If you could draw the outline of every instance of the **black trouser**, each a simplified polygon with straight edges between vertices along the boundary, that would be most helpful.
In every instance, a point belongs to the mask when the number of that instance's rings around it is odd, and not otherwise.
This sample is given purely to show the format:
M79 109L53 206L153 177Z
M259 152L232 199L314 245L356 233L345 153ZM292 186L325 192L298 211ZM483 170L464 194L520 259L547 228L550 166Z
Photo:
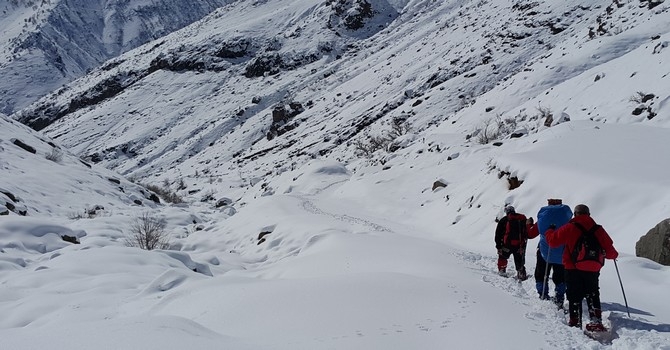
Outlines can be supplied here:
M601 318L601 305L599 293L599 272L591 272L572 269L566 269L565 274L567 286L567 298L569 302L569 310L571 318L575 318L581 321L581 304L583 299L586 299L590 318Z
M536 282L540 283L544 282L545 274L545 270L547 273L547 280L550 273L552 275L552 280L555 285L559 285L565 282L565 278L564 265L560 264L549 263L549 270L547 270L547 263L542 256L538 247L537 252L537 261L534 274L535 280Z

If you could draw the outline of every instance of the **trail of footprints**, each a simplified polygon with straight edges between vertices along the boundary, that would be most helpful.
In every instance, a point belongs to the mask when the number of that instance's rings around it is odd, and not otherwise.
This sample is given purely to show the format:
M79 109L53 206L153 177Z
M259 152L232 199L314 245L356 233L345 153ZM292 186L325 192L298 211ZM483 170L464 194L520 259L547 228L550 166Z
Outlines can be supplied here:
M355 337L363 337L371 335L376 336L390 336L408 332L423 332L427 333L446 329L453 323L457 322L461 319L466 318L467 311L474 302L469 297L467 293L462 291L454 290L453 295L462 299L456 303L460 306L444 319L437 319L428 318L422 321L411 324L395 323L388 326L372 330L356 329L350 334L346 334L338 336L334 336L329 339L333 340L344 339ZM315 339L319 341L325 341L322 339Z

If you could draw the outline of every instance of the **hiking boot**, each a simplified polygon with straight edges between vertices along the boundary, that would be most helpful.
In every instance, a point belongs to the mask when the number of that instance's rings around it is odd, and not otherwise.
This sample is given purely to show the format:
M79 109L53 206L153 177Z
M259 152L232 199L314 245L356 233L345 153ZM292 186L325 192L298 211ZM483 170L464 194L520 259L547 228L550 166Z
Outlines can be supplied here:
M498 274L501 276L505 276L505 277L507 276L506 271L507 270L503 268L498 270Z
M539 298L542 300L547 300L550 298L549 297L548 293L549 289L547 284L543 284L543 282L537 282L536 280L536 289L538 293Z
M590 309L589 312L590 322L585 326L586 330L594 332L599 332L606 331L605 327L602 324L602 314L600 309Z
M607 330L601 322L591 322L587 324L585 328L587 331L596 332L602 332L607 331Z
M568 325L571 327L576 327L581 329L582 325L581 321L582 317L581 306L581 301L579 302L574 302L570 301L568 305L569 315L569 320Z
M524 280L528 279L528 276L525 270L525 268L520 269L522 270L517 270L517 279L521 281L526 281Z
M555 305L557 306L558 310L563 310L564 308L564 299L560 297L553 297L551 298Z
M577 318L570 317L569 322L568 320L568 325L569 327L573 327L580 328L580 330L582 326L581 324L581 320L580 320Z
M602 311L599 309L594 309L589 309L589 316L591 323L602 323Z

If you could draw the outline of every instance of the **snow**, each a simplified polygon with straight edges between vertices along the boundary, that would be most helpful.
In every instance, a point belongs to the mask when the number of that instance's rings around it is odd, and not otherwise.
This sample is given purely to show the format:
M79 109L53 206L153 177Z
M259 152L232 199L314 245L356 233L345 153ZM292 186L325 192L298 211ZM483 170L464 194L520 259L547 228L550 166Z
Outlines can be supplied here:
M445 165L435 165L434 156L412 160L412 169L397 158L391 160L391 169L365 168L354 174L344 164L318 159L277 179L277 193L248 202L235 216L217 221L217 213L195 204L188 209L204 219L204 230L181 234L177 230L193 219L177 207L161 209L170 217L173 243L182 252L146 251L123 246L134 211L121 211L90 219L24 218L11 215L0 220L0 232L3 263L0 272L3 318L0 333L9 349L30 349L43 347L76 349L159 348L309 349L320 348L356 349L389 348L498 348L512 333L524 340L515 344L515 349L568 348L600 349L605 347L563 324L566 317L549 303L538 300L531 280L520 283L496 275L493 242L494 218L502 206L491 199L505 193L503 181L465 164L458 166L460 175L488 189L480 209L462 209L464 224L447 222L448 211L442 198L447 190L456 201L473 189L455 178L443 189L431 192L428 171L452 178ZM591 205L594 218L610 231L621 254L618 264L632 316L627 316L614 265L609 260L601 273L601 289L606 321L618 334L611 349L664 349L670 340L670 307L663 301L670 286L670 269L633 255L635 236L625 232L618 217L635 196L650 199L667 188L667 179L643 170L650 165L648 157L635 157L632 146L653 146L665 136L665 129L644 127L572 122L535 134L542 142L523 140L510 151L500 147L497 163L530 170L518 197L509 198L519 210L531 215L543 205L550 187L572 204L582 200ZM667 198L647 203L639 215L625 217L628 227L642 229L646 223L666 215ZM80 246L59 241L57 234L76 235L81 241ZM209 267L211 274L193 271L193 260ZM561 179L559 187L548 186L542 179ZM265 242L258 244L257 233L271 231ZM622 157L595 157L604 149ZM471 162L475 156L462 155L455 161ZM528 268L532 270L535 256L527 254ZM559 153L553 143L567 140ZM594 153L574 158L584 148ZM628 175L635 168L642 169L635 178ZM67 175L54 174L60 183ZM627 186L616 192L616 184Z
M561 34L539 34L543 29L527 27L506 1L471 2L394 0L387 3L401 15L367 40L337 39L319 21L329 13L320 1L235 2L187 28L131 52L119 58L115 67L95 71L41 102L66 107L79 92L87 93L103 79L121 76L183 46L185 54L249 34L263 44L277 37L282 56L312 51L316 42L357 43L357 50L338 59L327 57L279 75L245 79L234 61L223 71L157 71L132 83L118 95L68 114L39 134L0 114L0 208L15 207L0 218L0 336L3 349L420 349L670 349L670 268L635 256L635 243L670 212L668 74L669 49L661 47L670 31L667 4L648 12L634 1L615 11L613 33L588 40L588 28L611 2L602 0L585 10L576 0L537 3L540 22L559 13L567 30ZM605 324L617 334L611 345L601 344L566 326L566 315L536 295L534 278L520 283L497 275L494 229L505 203L534 218L548 198L560 198L571 207L583 202L612 237L621 257L605 265L599 277ZM413 130L398 139L403 147L392 153L379 150L368 158L356 156L351 142L389 131L390 117L409 116ZM165 223L170 249L147 251L125 245L135 219L148 213ZM265 138L274 105L292 101L312 101L294 130L270 140ZM495 116L513 120L522 137L504 135L485 145L476 141L483 123ZM164 185L184 197L185 204L154 203L141 184ZM507 43L489 43L482 31L538 34L516 50ZM645 103L657 116L633 116L631 98L640 91L657 96ZM385 116L343 142L325 141L350 136L352 128L380 114ZM476 64L488 47L495 49L494 66ZM547 125L538 115L541 107L552 112L555 120ZM526 253L526 268L532 273L536 262L533 248ZM470 24L480 11L491 28ZM523 179L521 186L510 191L507 176ZM103 158L98 164L81 161L97 151ZM433 76L452 77L433 87L427 82ZM46 158L55 147L63 152L57 162ZM78 237L80 245L62 241L62 235ZM16 145L15 139L35 148L35 154ZM431 189L437 179L447 186Z

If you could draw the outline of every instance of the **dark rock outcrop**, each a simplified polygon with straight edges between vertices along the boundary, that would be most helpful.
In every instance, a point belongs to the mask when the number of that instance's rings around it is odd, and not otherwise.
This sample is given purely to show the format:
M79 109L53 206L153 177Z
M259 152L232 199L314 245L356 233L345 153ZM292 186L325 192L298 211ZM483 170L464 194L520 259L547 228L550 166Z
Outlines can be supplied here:
M636 256L647 258L666 266L670 266L670 218L662 221L640 238L636 244Z

